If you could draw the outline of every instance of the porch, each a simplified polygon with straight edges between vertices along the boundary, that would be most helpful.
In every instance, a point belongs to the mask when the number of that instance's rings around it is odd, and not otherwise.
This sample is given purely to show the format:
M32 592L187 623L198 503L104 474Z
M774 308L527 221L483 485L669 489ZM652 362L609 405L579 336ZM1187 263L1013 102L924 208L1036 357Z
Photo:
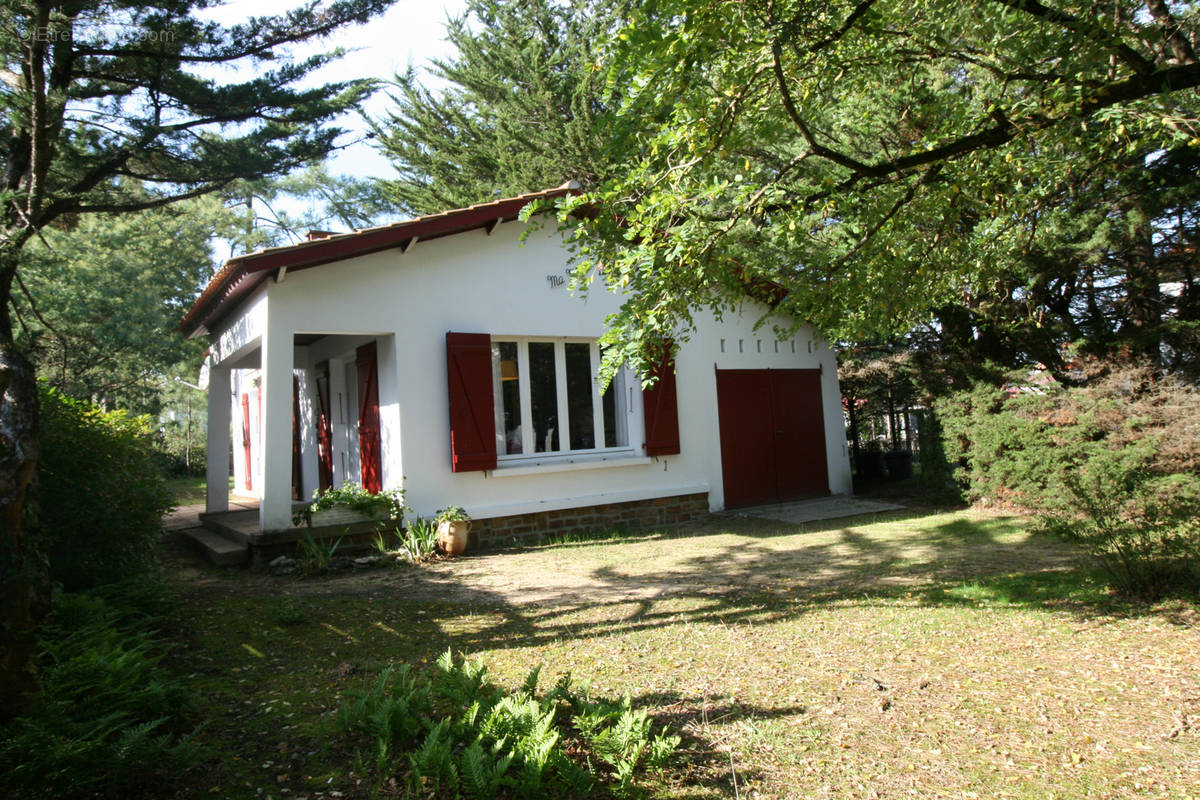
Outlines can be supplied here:
M260 527L260 502L256 499L234 495L230 499L231 509L222 512L206 513L201 505L179 508L164 520L164 527L180 536L208 561L217 566L246 566L261 568L279 555L295 556L306 533L317 542L341 541L339 547L360 548L372 543L376 534L381 531L381 524L373 522L319 526L310 528L291 526L283 530L263 532Z
M316 491L356 482L375 492L400 481L387 466L388 451L398 447L398 411L394 392L396 369L394 335L374 332L297 330L287 319L278 319L265 301L254 305L215 342L206 364L209 406L207 494L202 526L232 541L258 550L294 547L301 534L291 525L294 508L309 501ZM233 502L223 490L232 474L235 490L252 503Z

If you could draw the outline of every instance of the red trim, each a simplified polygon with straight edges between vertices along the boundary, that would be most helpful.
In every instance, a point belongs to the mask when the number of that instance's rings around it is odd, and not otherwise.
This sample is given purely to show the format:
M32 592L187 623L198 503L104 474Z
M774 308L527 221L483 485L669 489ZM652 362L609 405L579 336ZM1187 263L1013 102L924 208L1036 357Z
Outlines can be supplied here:
M248 393L243 393L242 398L243 428L243 444L245 464L244 479L244 485L246 490L252 490L252 480L251 475L252 471L251 444L251 427L249 405L249 397Z
M318 478L320 491L326 491L332 487L332 434L331 427L329 362L325 361L316 365L315 372L318 405L317 428L318 462Z
M448 332L446 338L451 457L452 472L463 472L495 469L497 465L497 450L494 407L491 340L489 334L472 334Z
M375 341L357 348L358 393L360 410L359 420L360 459L363 488L372 493L378 493L382 490L381 471L381 437L378 401L378 376L377 347Z
M292 500L303 500L303 485L300 437L299 385L297 376L293 374L292 433Z
M651 386L643 391L645 430L645 449L648 456L671 455L681 453L677 403L677 392L675 368L671 341L663 345L664 353L650 376L656 379Z

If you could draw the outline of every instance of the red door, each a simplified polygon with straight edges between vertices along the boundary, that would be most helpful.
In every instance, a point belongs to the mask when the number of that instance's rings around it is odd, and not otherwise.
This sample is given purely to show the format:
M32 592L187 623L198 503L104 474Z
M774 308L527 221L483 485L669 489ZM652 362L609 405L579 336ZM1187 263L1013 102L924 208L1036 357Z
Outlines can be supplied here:
M820 374L819 370L770 370L771 386L771 416L775 425L775 448L778 494L780 500L828 494L827 456L824 423L821 401Z
M331 488L332 484L332 435L331 426L329 362L325 361L316 366L316 380L318 407L317 422L318 472L319 489L323 492Z
M381 473L381 445L378 400L378 372L376 343L372 343L358 347L357 359L359 418L360 458L363 488L372 493L378 493L382 490Z
M820 393L820 372L816 370L718 370L716 374L725 507L746 506L828 494L828 482L823 414Z
M251 428L250 415L250 406L248 393L243 393L242 398L243 428L242 426L244 457L245 461L244 484L246 491L252 490Z
M774 502L778 499L774 453L774 427L770 413L763 413L763 401L771 396L767 371L717 370L718 407L723 478L726 507Z
M292 443L292 500L303 500L302 482L302 467L300 429L299 388L298 378L293 374Z

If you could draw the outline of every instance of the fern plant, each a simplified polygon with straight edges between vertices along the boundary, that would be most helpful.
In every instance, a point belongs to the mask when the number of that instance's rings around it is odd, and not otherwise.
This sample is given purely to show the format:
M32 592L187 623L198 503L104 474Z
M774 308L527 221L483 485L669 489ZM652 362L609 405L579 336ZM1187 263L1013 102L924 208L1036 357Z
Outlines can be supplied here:
M382 673L372 688L364 692L347 692L352 699L338 710L338 726L344 732L362 732L373 738L376 744L376 759L381 770L391 761L396 748L407 748L416 742L426 726L425 722L432 709L431 691L428 685L417 680L407 663L397 669L389 668Z
M512 752L503 752L502 743L496 743L490 749L485 749L478 738L464 750L460 759L460 772L462 787L473 800L492 800L506 783L506 774L515 757Z
M414 792L428 793L432 792L435 796L453 795L459 786L458 770L453 751L454 743L449 731L450 723L448 719L443 719L431 728L420 747L408 757L411 773L412 788Z
M408 769L401 779L415 796L462 796L482 800L503 796L527 798L592 796L600 785L619 797L635 791L637 777L648 769L661 769L680 741L662 732L655 736L648 712L634 709L628 695L619 701L591 700L585 688L573 693L569 676L563 676L549 692L538 695L540 667L533 668L519 688L508 692L488 682L484 663L456 657L448 650L438 659L433 675L424 679L406 666L385 672L370 690L353 695L338 713L343 732L365 734L375 740L381 780L396 778L399 765Z
M42 797L51 786L57 795L88 793L137 796L148 774L146 764L175 771L184 769L200 752L191 735L181 733L179 719L190 711L190 692L185 681L162 662L168 646L156 633L155 607L163 607L149 580L147 589L111 588L109 602L97 593L91 596L56 593L54 599L55 621L42 630L40 666L43 691L35 708L0 727L0 797Z

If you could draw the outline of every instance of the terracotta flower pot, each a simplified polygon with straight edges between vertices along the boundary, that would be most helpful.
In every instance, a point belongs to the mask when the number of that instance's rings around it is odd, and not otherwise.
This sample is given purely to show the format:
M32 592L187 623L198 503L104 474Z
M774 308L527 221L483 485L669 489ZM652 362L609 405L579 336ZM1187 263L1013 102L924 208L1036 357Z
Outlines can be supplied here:
M438 525L438 547L449 555L458 555L467 550L470 521L441 521Z

